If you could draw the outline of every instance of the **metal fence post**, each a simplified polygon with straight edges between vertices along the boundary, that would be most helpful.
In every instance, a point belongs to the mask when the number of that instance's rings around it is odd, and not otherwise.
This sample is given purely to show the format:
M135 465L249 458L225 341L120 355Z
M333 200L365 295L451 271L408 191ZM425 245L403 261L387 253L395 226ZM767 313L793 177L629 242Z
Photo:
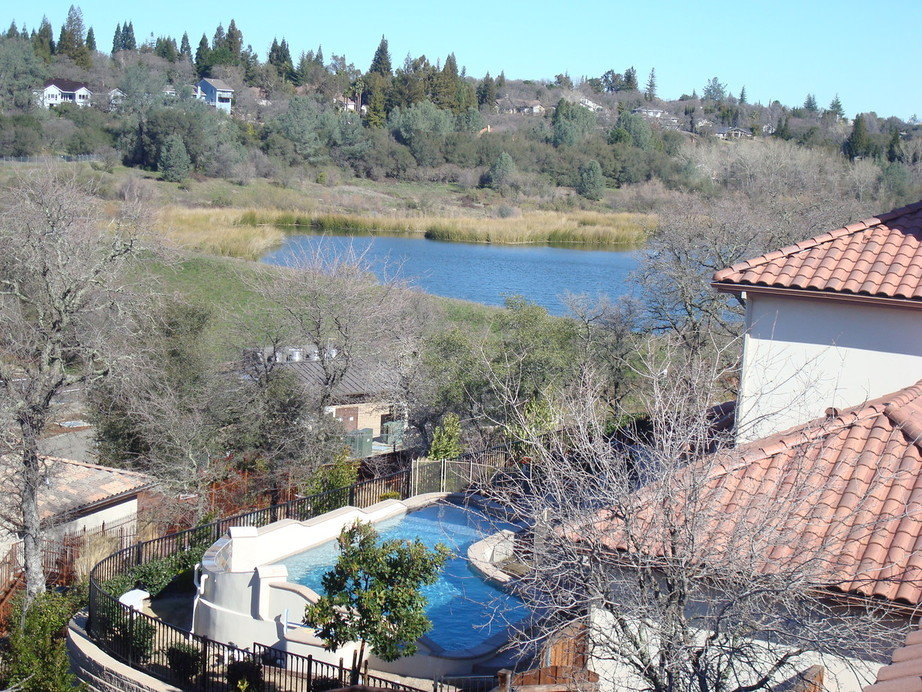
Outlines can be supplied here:
M128 630L127 653L126 657L128 661L129 666L133 666L134 658L135 628L135 609L129 606L128 611Z
M313 659L312 655L308 655L307 660L307 669L306 674L308 687L307 688L307 692L311 692L313 688L313 674L312 676Z

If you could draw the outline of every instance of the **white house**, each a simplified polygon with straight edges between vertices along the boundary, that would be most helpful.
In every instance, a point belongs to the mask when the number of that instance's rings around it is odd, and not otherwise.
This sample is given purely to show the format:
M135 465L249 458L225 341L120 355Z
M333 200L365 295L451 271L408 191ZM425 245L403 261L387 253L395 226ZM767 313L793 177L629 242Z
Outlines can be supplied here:
M647 107L639 107L632 109L631 113L643 116L644 117L654 119L661 119L665 114L665 110Z
M596 113L601 112L605 110L603 106L597 103L596 103L585 97L581 97L578 102L579 105L591 111Z
M46 109L66 103L72 103L80 107L91 105L93 94L86 83L63 79L52 79L45 82L42 90L34 92L38 102Z
M743 442L768 435L823 415L828 408L843 409L897 390L922 377L922 202L835 230L716 272L712 284L718 291L742 295L746 304L746 329L737 417L737 440Z
M195 97L206 102L210 105L229 114L232 108L234 90L222 80L213 78L204 78L198 82L195 87Z

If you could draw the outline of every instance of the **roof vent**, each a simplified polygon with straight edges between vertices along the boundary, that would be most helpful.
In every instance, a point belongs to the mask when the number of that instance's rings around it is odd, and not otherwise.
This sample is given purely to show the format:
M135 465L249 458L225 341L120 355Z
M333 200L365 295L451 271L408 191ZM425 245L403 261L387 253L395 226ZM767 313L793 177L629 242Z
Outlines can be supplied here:
M825 414L828 419L832 419L838 417L840 413L839 409L834 407L830 407L825 410Z

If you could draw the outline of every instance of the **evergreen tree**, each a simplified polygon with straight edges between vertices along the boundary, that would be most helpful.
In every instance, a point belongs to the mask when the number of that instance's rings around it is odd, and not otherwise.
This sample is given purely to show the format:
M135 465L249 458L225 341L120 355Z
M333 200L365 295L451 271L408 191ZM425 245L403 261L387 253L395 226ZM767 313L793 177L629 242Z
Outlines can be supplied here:
M501 71L499 76L496 79L496 87L498 91L506 87L506 78L504 72L505 71Z
M375 73L387 78L392 77L392 70L391 59L389 53L387 40L383 35L375 53L369 69L369 73Z
M810 113L815 113L818 109L817 103L815 97L812 93L808 93L805 98L803 106L804 110Z
M447 413L443 417L439 426L434 430L433 438L427 455L431 460L454 459L460 456L463 451L461 444L461 427L459 417L453 413Z
M38 31L32 39L34 53L46 62L50 62L52 56L55 50L52 27L46 16L42 18Z
M137 50L137 45L133 25L133 23L129 21L127 24L123 25L122 40L122 50Z
M281 78L287 81L294 81L294 68L287 40L283 38L281 43L274 39L268 55L268 63L274 67Z
M123 31L121 23L117 23L114 34L113 38L112 47L112 55L123 49Z
M478 86L477 93L477 99L479 107L484 107L493 108L497 97L497 89L495 80L491 76L488 71L484 78Z
M600 165L598 161L594 159L579 167L576 188L577 193L586 198L597 201L601 199L605 190L605 179Z
M191 61L192 59L192 55L191 46L187 32L184 32L181 40L180 53L184 58Z
M490 187L497 190L504 190L512 184L517 170L515 163L511 156L503 150L491 166L487 174L485 182Z
M238 62L240 58L243 48L243 37L242 33L237 27L234 19L231 19L226 35L225 45L227 49L233 57L234 62Z
M377 73L369 73L367 84L367 110L365 114L365 121L368 126L373 127L383 127L387 119L387 101L386 78Z
M225 47L226 39L225 31L222 24L219 23L212 40L211 49L215 51Z
M897 129L893 129L888 145L887 152L887 160L891 163L903 162L903 155L900 134Z
M10 26L6 34L6 38L19 38L19 31L16 25L15 21L12 21Z
M97 48L94 29L91 26L88 30L85 43L87 51L89 51L92 55L92 53L96 52Z
M745 84L741 89L740 94L738 100L740 104L746 104L747 102L747 98Z
M210 75L211 64L210 60L211 54L211 50L206 35L203 33L197 48L195 55L194 63L197 74L201 77Z
M182 138L177 133L167 137L161 150L157 168L161 172L163 180L171 182L180 182L188 177L191 171L191 161Z
M432 97L432 101L440 108L448 110L457 110L459 103L458 104L459 77L456 58L453 53L449 54L442 69L435 80Z
M838 118L843 118L845 114L844 113L844 109L837 93L834 98L831 102L828 111L833 114Z
M704 89L702 96L703 100L708 100L720 102L724 100L726 96L726 85L720 82L717 77L714 77L709 80Z
M782 115L779 118L775 129L774 136L780 139L786 140L791 138L791 135L789 125L788 118Z
M645 100L650 101L654 100L656 96L656 83L655 68L650 70L650 73L646 85L644 96Z
M846 156L853 160L860 157L868 156L871 152L871 141L862 115L859 114L855 117L852 130L849 136L843 144L843 150Z
M623 79L623 89L630 91L638 91L638 82L635 68L632 66L625 71Z
M86 61L85 30L81 9L71 4L65 23L61 27L56 53L68 56L79 64Z

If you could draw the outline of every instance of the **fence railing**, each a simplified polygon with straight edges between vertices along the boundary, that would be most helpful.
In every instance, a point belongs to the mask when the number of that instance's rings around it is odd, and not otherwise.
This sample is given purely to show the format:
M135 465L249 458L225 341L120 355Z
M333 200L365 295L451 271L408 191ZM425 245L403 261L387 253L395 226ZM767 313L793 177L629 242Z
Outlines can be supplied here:
M190 567L200 559L205 549L221 537L232 526L263 526L285 518L303 521L344 506L366 507L386 498L404 499L419 493L460 491L466 486L480 482L510 461L510 455L502 449L464 455L458 459L429 462L390 474L223 519L139 543L113 553L95 565L90 573L88 634L103 650L132 667L187 690L236 690L236 680L247 680L250 689L270 689L279 692L319 692L327 688L325 678L412 692L422 692L415 688L368 674L255 643L247 649L195 635L122 604L110 589L129 578L135 569L158 559L170 558Z

